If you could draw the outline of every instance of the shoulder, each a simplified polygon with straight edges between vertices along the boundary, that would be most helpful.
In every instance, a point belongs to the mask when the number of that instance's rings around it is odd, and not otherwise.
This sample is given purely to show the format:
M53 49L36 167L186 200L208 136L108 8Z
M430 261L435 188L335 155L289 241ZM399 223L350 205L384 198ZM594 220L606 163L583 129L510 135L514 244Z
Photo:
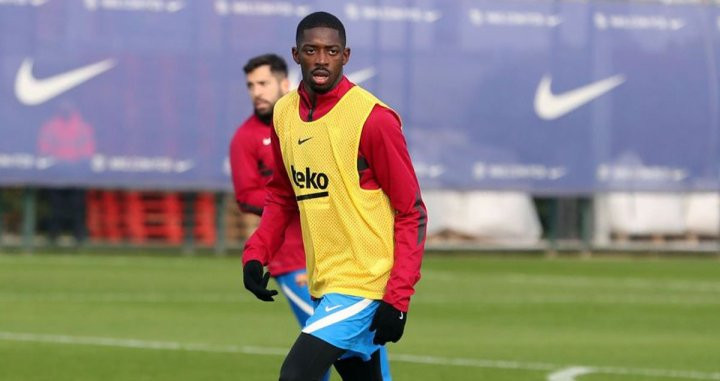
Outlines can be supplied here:
M391 109L379 104L376 104L365 122L361 136L361 146L366 147L374 146L377 144L384 144L389 141L395 142L403 139L401 123L399 116Z
M272 128L278 136L279 138L283 139L283 131L290 127L286 124L290 119L293 112L298 112L297 109L299 102L299 95L297 89L291 91L280 98L275 104L273 114L273 121Z
M376 96L369 91L358 85L353 85L347 92L346 94L352 94L355 98L360 99L366 102L374 104L384 104Z
M242 124L237 127L235 131L231 140L231 147L236 146L242 145L246 145L250 138L256 134L257 124L254 116L250 116L249 118L245 120Z
M383 104L378 103L374 106L365 123L364 130L372 134L382 134L394 131L400 131L402 128L402 123L398 114L393 110Z
M399 127L401 126L402 122L398 114L391 108L381 100L367 90L357 85L352 87L357 95L373 105L373 108L370 113L366 122L366 126L369 124L391 125Z
M384 125L388 125L395 126L401 129L402 122L400 117L395 111L384 104L379 103L375 105L369 116L367 120L372 120L376 122Z
M235 135L241 135L250 133L256 126L259 122L255 116L256 115L251 115L236 128Z
M276 103L275 106L275 110L279 110L285 107L291 106L295 104L298 97L299 97L298 91L299 90L295 89L282 96Z
M288 118L291 112L296 109L296 108L299 103L299 94L297 89L295 89L282 96L275 104L273 114L273 125L275 130L277 131L278 127L283 125Z

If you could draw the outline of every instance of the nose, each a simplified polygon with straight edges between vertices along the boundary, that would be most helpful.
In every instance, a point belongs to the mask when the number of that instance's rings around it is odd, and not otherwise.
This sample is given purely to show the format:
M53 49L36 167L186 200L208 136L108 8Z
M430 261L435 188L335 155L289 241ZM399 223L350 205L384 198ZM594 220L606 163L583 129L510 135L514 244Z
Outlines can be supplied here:
M328 61L328 54L322 49L318 51L316 63L317 65L322 66L327 65Z
M262 93L260 86L253 86L251 90L250 89L250 94L253 99L259 97Z

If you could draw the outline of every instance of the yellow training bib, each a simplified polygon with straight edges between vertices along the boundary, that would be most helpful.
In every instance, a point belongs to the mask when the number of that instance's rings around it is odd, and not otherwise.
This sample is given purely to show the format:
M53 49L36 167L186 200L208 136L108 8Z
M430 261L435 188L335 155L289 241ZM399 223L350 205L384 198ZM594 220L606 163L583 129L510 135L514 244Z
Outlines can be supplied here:
M328 113L315 121L305 122L299 116L300 95L295 90L277 101L274 111L274 127L279 139L284 165L292 184L299 207L311 296L318 298L327 293L339 293L373 299L382 299L394 259L394 212L386 195L382 190L366 190L361 188L358 170L358 152L362 127L376 104L385 105L364 89L354 85Z

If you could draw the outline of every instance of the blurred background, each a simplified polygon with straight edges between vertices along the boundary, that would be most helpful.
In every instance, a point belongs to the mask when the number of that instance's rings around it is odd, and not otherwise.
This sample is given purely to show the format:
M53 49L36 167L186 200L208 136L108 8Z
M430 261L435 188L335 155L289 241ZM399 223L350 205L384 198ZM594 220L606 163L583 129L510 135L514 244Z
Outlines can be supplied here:
M294 84L301 77L289 54L299 18L319 8L336 14L346 23L352 55L345 73L399 111L430 216L430 247L557 249L670 249L716 251L720 246L720 126L719 122L720 10L712 1L552 1L546 0L372 1L0 0L0 245L14 247L133 244L207 246L219 251L240 246L255 222L239 216L231 196L227 145L236 127L252 112L241 67L250 56L276 51L290 62Z

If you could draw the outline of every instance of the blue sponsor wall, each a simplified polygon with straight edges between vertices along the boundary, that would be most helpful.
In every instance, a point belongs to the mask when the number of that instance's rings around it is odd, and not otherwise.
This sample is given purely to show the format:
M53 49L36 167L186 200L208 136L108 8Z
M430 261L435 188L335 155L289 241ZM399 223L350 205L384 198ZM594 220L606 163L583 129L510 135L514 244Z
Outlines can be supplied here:
M272 51L289 58L296 25L304 14L323 9L338 15L347 27L352 56L345 72L399 111L420 181L425 188L478 189L517 189L539 194L580 194L610 190L718 190L720 186L720 127L719 122L720 8L708 5L666 5L653 3L495 0L438 1L312 1L302 2L215 0L0 0L0 185L73 185L105 187L230 190L226 148L234 130L251 112L241 67L250 56ZM293 80L299 80L298 68L290 61Z

